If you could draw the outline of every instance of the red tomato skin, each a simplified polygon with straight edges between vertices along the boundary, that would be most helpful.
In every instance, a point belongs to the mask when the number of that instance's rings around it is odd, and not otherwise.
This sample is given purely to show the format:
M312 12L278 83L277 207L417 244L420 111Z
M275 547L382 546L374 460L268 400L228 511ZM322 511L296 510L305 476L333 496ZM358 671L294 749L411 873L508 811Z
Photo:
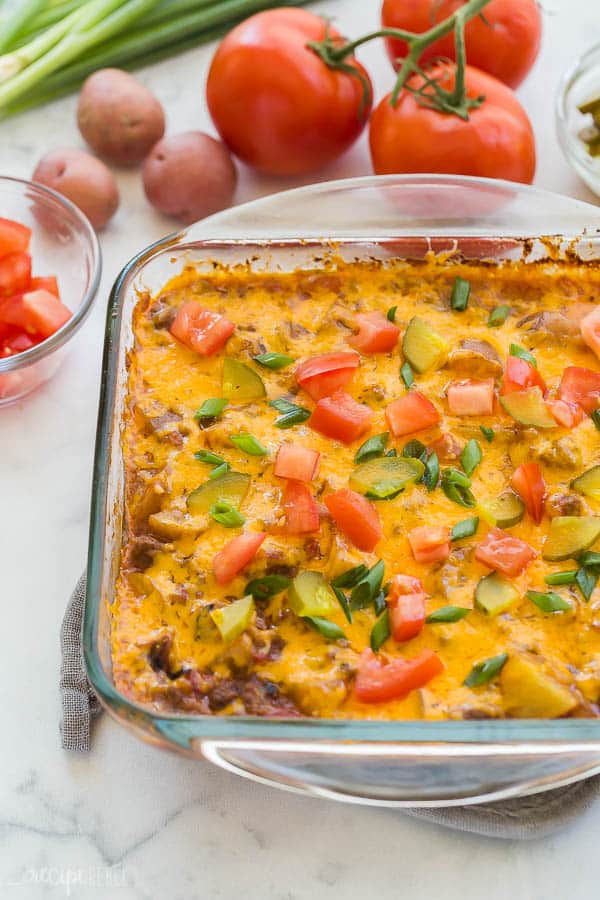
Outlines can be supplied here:
M432 173L466 175L503 179L530 184L534 178L536 160L533 130L526 113L510 88L480 70L466 66L467 93L471 98L485 95L486 99L480 107L471 110L467 121L419 105L413 95L406 89L401 93L396 107L392 107L389 94L382 99L372 114L369 135L372 163L375 174L416 173ZM446 66L437 66L433 74L447 90L454 86L454 72ZM418 85L418 77L411 77L412 86Z
M266 533L256 532L245 532L231 540L214 556L212 567L216 579L219 584L227 584L251 562L266 537Z
M297 480L297 481L310 482L316 477L319 465L320 453L314 450L286 443L281 445L278 450L274 466L274 474L278 477Z
M0 217L0 258L8 254L19 252L25 252L28 250L31 237L31 229L19 223L12 220Z
M349 337L347 341L353 347L363 353L391 352L396 346L400 333L400 329L379 312L368 313L356 315L355 321L359 328L358 333Z
M348 384L352 379L359 364L359 355L354 352L337 352L320 355L309 359L297 367L295 374L297 383L316 401L332 394Z
M494 410L494 378L477 381L469 379L457 382L452 382L447 388L447 397L450 411L455 415L462 416L491 415Z
M465 25L465 37L467 57L470 63L494 76L513 88L520 84L531 68L538 54L541 40L542 20L539 5L533 0L493 0L486 6L482 16L476 16ZM446 18L462 5L462 0L410 0L384 0L382 11L382 25L418 33L422 33ZM450 34L428 46L420 57L421 64L432 61L436 56L455 60L454 36ZM407 54L407 43L394 38L386 38L386 49L394 67L399 68L395 61Z
M559 398L567 402L579 405L590 415L600 405L600 373L583 367L570 366L565 368L559 387L558 394Z
M41 339L20 330L12 329L5 333L0 335L0 357L5 358L16 355L29 349L41 340Z
M180 307L170 327L170 333L181 343L202 356L211 356L221 350L235 329L235 325L224 316L206 309L198 301L188 301Z
M22 252L8 254L0 258L0 295L5 296L10 296L28 290L31 282L31 272L32 262L29 254Z
M359 701L367 703L380 703L405 697L412 691L422 687L444 670L444 665L435 652L428 650L424 650L412 659L395 658L386 664L369 649L365 649L360 657L354 691L355 696Z
M335 159L353 144L368 121L372 100L372 90L366 70L355 59L346 59L369 85L368 102L364 103L363 84L358 76L330 69L306 46L308 42L324 39L326 31L326 20L306 10L282 8L259 13L247 19L231 31L220 45L212 61L207 80L207 102L212 119L221 137L233 153L249 165L266 173L277 175L295 175L316 171ZM330 34L340 36L331 26Z
M288 534L301 534L319 531L320 523L318 508L313 496L306 484L300 481L288 480L283 493L282 503L285 514L285 522L284 531Z
M520 574L536 556L535 551L525 542L510 535L501 529L493 527L489 530L484 540L477 545L475 552L475 558L490 568L501 572L510 577L514 577Z
M22 303L24 326L27 331L39 335L44 339L49 337L61 328L71 317L71 311L52 294L44 290L36 290L23 294Z
M26 329L27 325L24 312L23 301L23 294L18 294L11 297L0 298L0 322L4 325L14 326L22 329Z
M552 401L548 401L546 405L557 423L565 428L572 429L582 421L584 413L582 408L576 404L562 399L557 399Z
M431 401L418 391L412 390L405 395L388 405L385 412L386 420L390 429L395 436L400 436L417 432L438 424L441 420L440 414Z
M367 552L371 552L383 536L383 532L376 507L365 497L349 489L342 489L324 496L324 502L338 528L358 549Z
M450 554L451 548L448 531L446 528L435 526L419 526L408 532L407 537L414 557L417 562L429 565L435 562L446 560Z
M407 641L417 636L424 627L426 615L426 598L421 581L410 576L398 575L392 581L390 590L386 598L389 610L392 637L399 642Z
M40 276L36 277L31 277L30 290L38 290L43 289L54 295L58 299L60 299L60 295L56 276Z
M517 468L511 478L511 485L525 503L527 511L535 523L539 525L543 517L546 492L546 488L539 465L535 463L524 463Z
M520 357L509 356L507 360L501 392L503 396L511 393L528 389L536 386L540 388L545 397L547 394L547 386L544 380L535 366Z
M371 426L373 415L372 411L366 406L357 402L350 395L339 389L332 395L319 400L309 420L309 425L327 437L349 444L368 431Z

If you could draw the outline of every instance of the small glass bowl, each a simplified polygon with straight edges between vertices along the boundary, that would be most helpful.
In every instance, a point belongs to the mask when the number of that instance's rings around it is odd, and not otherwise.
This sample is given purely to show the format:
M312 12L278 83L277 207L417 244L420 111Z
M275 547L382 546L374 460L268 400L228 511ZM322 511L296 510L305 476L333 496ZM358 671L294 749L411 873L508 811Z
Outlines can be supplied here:
M555 108L557 135L564 154L573 168L586 184L596 195L600 197L600 155L593 157L589 154L583 141L579 135L583 128L592 124L591 116L582 114L577 107L581 104L594 98L600 98L600 44L593 47L574 63L564 75L559 85Z
M89 312L98 289L101 270L101 253L96 235L87 218L69 200L42 185L15 178L0 176L0 216L18 221L32 229L32 236L30 250L33 261L33 274L37 276L56 275L62 301L72 312L71 318L54 334L41 343L17 355L0 359L0 408L19 399L53 377L64 357L67 344L83 323Z

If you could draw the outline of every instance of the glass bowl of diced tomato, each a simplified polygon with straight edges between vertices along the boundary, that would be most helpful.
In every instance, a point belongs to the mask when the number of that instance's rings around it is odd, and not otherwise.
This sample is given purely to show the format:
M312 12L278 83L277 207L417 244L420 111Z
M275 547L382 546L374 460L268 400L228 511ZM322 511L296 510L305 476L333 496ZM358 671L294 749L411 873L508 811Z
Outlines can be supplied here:
M101 268L100 250L94 230L85 216L66 198L40 185L20 179L0 176L0 406L16 401L50 379L59 367L68 343L81 326L90 310L98 288Z

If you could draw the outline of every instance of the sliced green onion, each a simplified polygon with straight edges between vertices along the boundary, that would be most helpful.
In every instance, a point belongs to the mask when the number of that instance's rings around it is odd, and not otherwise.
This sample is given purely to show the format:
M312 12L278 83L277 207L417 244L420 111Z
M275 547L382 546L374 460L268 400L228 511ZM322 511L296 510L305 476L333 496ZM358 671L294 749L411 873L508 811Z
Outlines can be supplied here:
M216 479L222 477L225 473L229 471L231 465L225 461L217 466L211 471L209 475L209 479Z
M367 566L360 564L350 569L334 578L331 583L334 588L350 589L356 586L367 575L369 570Z
M487 441L490 443L493 441L495 434L494 430L490 427L481 425L480 428L481 432Z
M239 527L245 523L246 519L236 508L225 502L218 502L210 506L209 514L215 521L227 528Z
M424 462L427 456L427 450L426 446L416 439L410 441L403 447L401 455L406 458L411 458L418 459Z
M428 615L426 619L426 624L447 623L454 623L465 617L472 609L449 605L440 608Z
M295 361L294 359L284 354L275 352L268 352L254 357L254 361L265 367L276 370L286 367Z
M468 687L477 687L487 683L498 675L508 660L508 654L503 653L477 663L472 667L471 671L462 684Z
M578 556L578 561L580 565L588 569L593 569L600 568L600 553L595 552L591 551L587 551Z
M316 631L329 640L336 640L341 638L345 638L345 633L338 625L324 618L312 616L314 617L303 617L305 621L311 625Z
M389 612L387 607L381 614L375 623L370 634L370 646L374 653L377 653L385 641L389 638L391 633L390 626Z
M461 463L466 474L470 477L477 466L478 466L482 459L482 454L481 449L477 441L473 438L468 441L461 454Z
M387 310L386 317L390 322L394 323L395 321L396 316L397 306L392 306Z
M213 418L219 416L228 405L228 400L221 398L209 398L203 402L199 409L194 414L194 419Z
M282 414L275 420L274 425L281 429L286 429L303 422L309 418L311 414L310 410L289 401L284 398L277 398L268 404Z
M572 610L572 606L559 595L554 592L549 592L545 593L532 590L528 590L526 593L527 598L533 602L539 609L546 613L550 613L562 611L568 611Z
M600 430L600 409L596 409L596 410L592 412L590 417L592 420L597 430Z
M392 448L384 454L386 456L384 457L393 458L398 456L396 448Z
M463 278L457 277L454 281L451 298L451 309L458 311L464 311L467 307L470 294L470 283Z
M379 560L358 583L352 591L350 602L350 607L354 610L364 608L371 604L373 600L380 591L383 579L385 566L383 561Z
M576 572L575 581L585 601L589 602L598 580L598 574L592 572L584 567L582 567Z
M537 363L533 355L528 351L518 345L510 343L510 347L509 352L511 356L520 358L528 362L532 365L537 368Z
M225 462L224 458L210 451L202 449L194 453L194 458L201 462L216 466L219 466Z
M561 572L549 574L544 579L545 583L551 586L566 585L575 583L577 572L577 570L567 570Z
M348 599L345 594L341 589L342 588L337 587L332 584L332 589L343 611L346 618L351 625L352 621L352 612L349 604Z
M430 492L435 489L439 481L440 475L440 469L438 456L435 452L431 452L425 463L425 471L423 475L422 480L428 492Z
M287 588L290 583L290 578L281 575L273 574L254 579L247 583L244 591L244 595L251 595L257 600L265 600L281 592Z
M494 308L490 313L487 324L490 328L502 326L506 320L510 313L510 307L507 305L501 305Z
M384 432L370 438L361 445L354 456L354 463L361 463L373 458L379 457L383 455L386 446L389 438L389 432Z
M378 616L385 610L387 605L386 600L386 594L383 589L373 598L373 607L376 615Z
M441 487L448 499L466 508L472 508L476 506L476 502L475 498L470 490L471 482L467 476L454 468L448 468L442 473L441 482Z
M400 374L403 381L407 389L410 389L414 383L414 374L412 368L408 362L404 362L400 369Z
M473 536L477 531L479 524L479 517L473 517L462 520L454 525L451 531L450 536L451 541L458 541Z
M250 456L263 456L268 455L268 450L252 435L248 433L241 433L237 435L230 435L229 440L240 450Z

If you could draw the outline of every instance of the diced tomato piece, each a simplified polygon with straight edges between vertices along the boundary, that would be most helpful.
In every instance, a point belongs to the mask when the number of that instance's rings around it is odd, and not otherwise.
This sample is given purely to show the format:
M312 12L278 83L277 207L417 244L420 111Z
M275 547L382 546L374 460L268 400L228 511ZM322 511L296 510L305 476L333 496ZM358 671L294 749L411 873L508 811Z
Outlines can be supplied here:
M507 360L501 394L504 395L538 386L541 390L545 397L547 393L547 385L536 367L526 360L519 357L509 356Z
M491 415L494 409L494 379L490 378L478 381L469 379L451 383L447 390L447 397L450 411L455 415L464 416Z
M23 309L24 326L27 331L39 334L43 339L52 335L68 321L72 315L70 310L52 294L44 290L38 290L24 294L22 299Z
M34 340L31 336L20 330L14 330L13 333L6 336L0 341L0 357L6 358L17 354L29 349L35 345L38 341Z
M31 235L31 230L27 227L15 221L4 218L0 218L0 257L13 253L27 251L29 246Z
M405 395L389 404L385 412L386 419L390 429L395 436L400 436L426 429L439 423L441 419L440 414L431 401L418 391L411 390Z
M397 575L392 580L389 593L386 598L389 609L390 622L392 637L399 642L410 640L420 633L425 623L426 613L426 596L421 581L411 576Z
M320 455L318 451L288 443L284 443L279 447L274 466L274 474L278 477L292 479L299 481L310 482L316 477L318 471Z
M224 316L218 313L206 309L197 301L188 301L181 306L170 328L170 333L179 341L190 349L203 356L210 356L221 350L235 329L235 325Z
M300 481L288 480L283 495L282 503L285 514L285 532L289 534L300 534L318 531L320 524L318 508L313 496L306 484Z
M597 307L585 316L581 321L580 325L582 338L584 342L596 355L600 360L600 307Z
M528 513L536 524L540 524L543 516L546 487L539 465L535 463L523 463L515 471L511 479L512 486L524 502Z
M215 577L219 584L225 584L229 582L252 561L265 538L267 534L260 532L246 532L232 539L214 556L212 565Z
M31 278L31 257L26 253L19 252L9 254L0 258L0 295L5 296L10 296L29 289Z
M589 415L600 405L600 373L583 367L570 366L565 369L559 386L558 395L560 399L580 405Z
M444 670L444 665L435 652L426 649L410 660L397 658L386 662L366 648L360 657L354 691L356 697L359 701L369 703L380 703L405 697L412 691L422 687Z
M536 554L532 547L525 542L508 534L501 529L493 527L489 530L483 541L478 544L475 553L475 558L491 568L497 570L510 577L518 576L529 564L535 558Z
M419 526L408 532L407 536L415 560L420 563L429 564L447 559L450 553L451 546L448 528L437 526Z
M332 394L350 382L359 364L359 355L354 352L335 352L320 355L307 360L298 366L295 372L297 383L316 401Z
M338 528L359 550L371 552L383 535L383 531L375 505L362 495L350 489L341 489L324 497L324 502Z
M30 287L31 290L38 290L43 289L54 295L56 298L60 299L60 295L56 276L40 276L31 278Z
M326 436L348 444L357 439L371 427L373 414L370 408L357 402L341 389L330 396L319 400L309 421L311 427Z
M362 353L368 353L389 352L393 350L399 339L400 329L379 312L357 314L355 320L359 329L358 333L348 338L348 343Z
M24 311L22 294L18 294L14 296L6 298L0 298L0 322L7 326L15 326L21 329L25 329L27 324Z
M572 429L582 421L584 413L582 408L576 404L562 399L555 399L557 400L547 401L546 405L556 422L563 427Z

